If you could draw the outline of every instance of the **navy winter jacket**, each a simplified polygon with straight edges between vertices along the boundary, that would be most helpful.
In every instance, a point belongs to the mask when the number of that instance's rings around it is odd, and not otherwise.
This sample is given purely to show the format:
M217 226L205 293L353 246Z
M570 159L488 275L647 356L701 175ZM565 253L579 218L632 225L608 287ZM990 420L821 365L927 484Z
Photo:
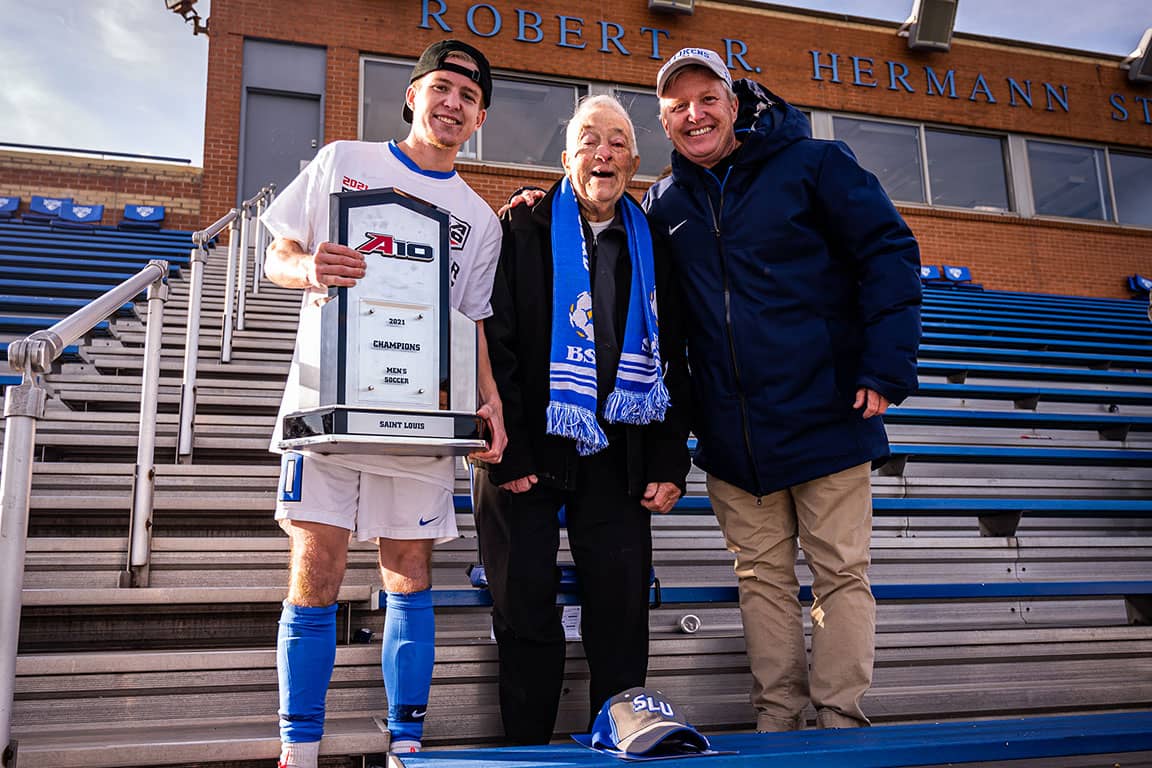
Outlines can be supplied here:
M671 233L677 270L682 283L693 401L691 426L699 441L695 462L705 471L752 494L762 495L886 456L890 452L881 417L865 419L852 406L858 388L871 388L897 405L916 387L916 354L920 337L919 251L915 239L874 176L860 167L844 143L812 139L805 116L754 82L742 80L734 84L741 106L735 129L742 142L729 169L721 177L673 152L671 175L650 188L644 204L654 228Z

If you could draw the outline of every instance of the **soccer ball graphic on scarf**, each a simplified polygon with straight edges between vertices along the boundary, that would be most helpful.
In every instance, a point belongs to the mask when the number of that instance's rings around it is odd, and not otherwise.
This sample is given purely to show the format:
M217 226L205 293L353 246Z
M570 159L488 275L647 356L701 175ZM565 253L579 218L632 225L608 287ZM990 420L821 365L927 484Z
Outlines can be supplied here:
M577 335L594 342L594 336L592 314L592 299L589 292L584 291L577 296L576 301L569 307L569 320Z

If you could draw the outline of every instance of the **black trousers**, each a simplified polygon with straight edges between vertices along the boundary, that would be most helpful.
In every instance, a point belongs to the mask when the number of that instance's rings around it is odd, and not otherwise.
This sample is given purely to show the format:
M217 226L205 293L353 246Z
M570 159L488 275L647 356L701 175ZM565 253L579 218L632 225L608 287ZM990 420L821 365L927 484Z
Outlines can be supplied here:
M482 556L493 601L493 622L499 657L499 699L506 738L513 744L547 744L552 737L562 689L566 644L556 603L558 584L559 509L564 506L569 542L579 581L583 644L590 671L590 722L610 695L645 683L648 659L648 598L652 556L650 514L635 497L627 495L625 451L610 447L599 454L580 459L575 491L567 492L538 485L528 492L514 495L492 484L482 469L475 474L478 494L475 516Z

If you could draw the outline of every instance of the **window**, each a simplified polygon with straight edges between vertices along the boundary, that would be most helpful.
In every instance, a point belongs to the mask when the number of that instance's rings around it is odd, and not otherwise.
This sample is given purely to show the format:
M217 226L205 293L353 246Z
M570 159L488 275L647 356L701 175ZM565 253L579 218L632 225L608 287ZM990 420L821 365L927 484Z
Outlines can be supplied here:
M378 141L401 140L408 135L409 125L403 119L402 114L404 93L409 83L413 65L385 62L365 59L363 63L362 75L361 138L367 141Z
M1152 156L1131 154L1112 151L1109 153L1116 204L1117 220L1121 224L1152 227Z
M641 160L639 175L658 177L670 163L672 144L667 138L659 118L659 99L652 93L644 93L627 90L616 90L614 94L626 109L635 127L637 147Z
M889 196L895 201L925 203L924 179L921 160L920 131L918 126L857 119L836 116L832 121L836 138L848 144L862 166L876 175Z
M1027 141L1028 157L1037 214L1075 218L1111 221L1112 216L1105 165L1105 151L1096 148L1039 141Z
M461 158L560 168L566 124L585 88L569 84L536 82L494 77L492 101L496 107L488 111L485 124L462 149ZM412 71L412 64L364 58L362 84L361 137L371 142L405 138L410 127L402 119L402 99Z
M493 78L493 109L489 110L486 122L480 131L479 158L486 161L513 163L561 168L561 154L565 147L565 135L567 123L583 90L572 85Z
M926 129L925 136L929 174L929 185L932 205L960 207L983 211L1010 211L1005 157L1004 140L1000 137L960 132Z

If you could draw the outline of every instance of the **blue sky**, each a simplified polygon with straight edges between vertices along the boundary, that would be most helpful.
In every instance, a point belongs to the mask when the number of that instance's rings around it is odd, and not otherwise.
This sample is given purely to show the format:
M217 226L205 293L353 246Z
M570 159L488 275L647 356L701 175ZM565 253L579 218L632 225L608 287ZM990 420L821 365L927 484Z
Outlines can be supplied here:
M165 9L163 0L0 0L0 49L4 59L0 72L0 142L31 144L179 157L201 164L205 105L205 82L208 39L194 35L182 19ZM960 0L956 28L962 32L1041 43L1122 56L1136 47L1145 28L1152 26L1152 0ZM797 0L773 3L901 22L909 15L913 0ZM200 0L197 9L201 16L210 16L210 0ZM533 0L522 0L518 5L530 9ZM383 2L418 2L414 0L379 0Z

